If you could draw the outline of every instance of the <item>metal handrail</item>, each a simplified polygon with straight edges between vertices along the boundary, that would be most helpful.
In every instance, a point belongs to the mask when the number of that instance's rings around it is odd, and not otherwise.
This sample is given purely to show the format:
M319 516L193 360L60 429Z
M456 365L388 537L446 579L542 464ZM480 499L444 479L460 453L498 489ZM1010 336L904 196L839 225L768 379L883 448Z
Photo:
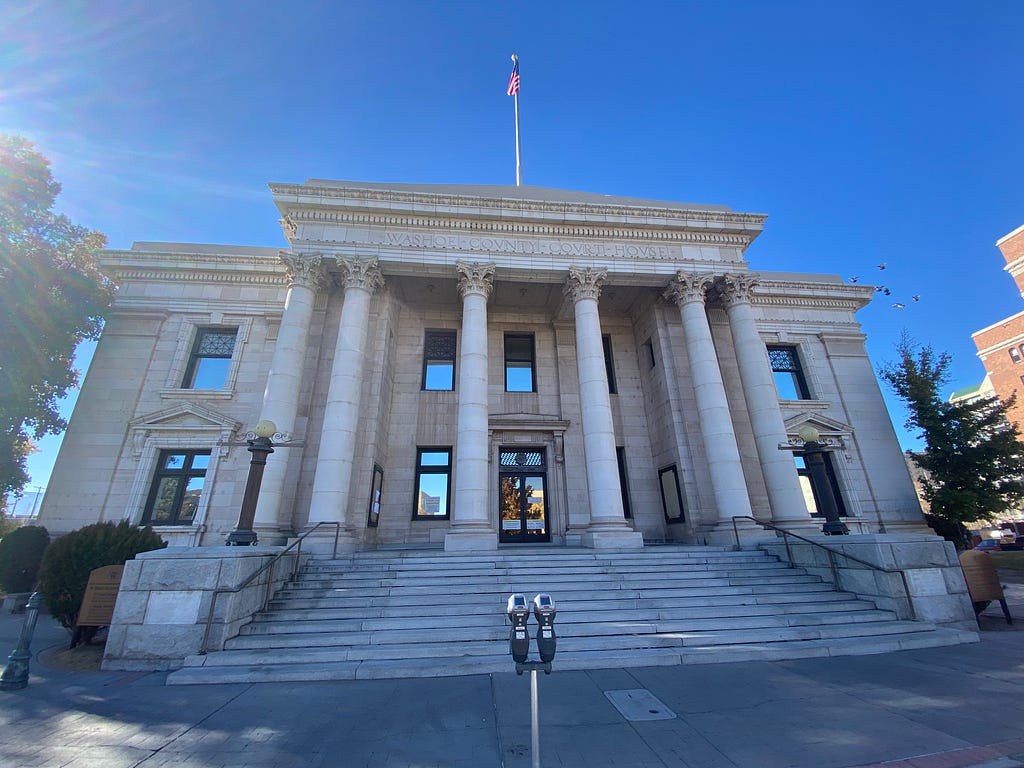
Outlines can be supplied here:
M912 620L916 620L916 613L913 602L910 596L905 570L884 567L867 561L841 551L830 548L820 543L791 532L772 523L760 520L751 516L732 516L732 523L737 547L740 546L739 534L736 521L740 519L750 520L761 526L771 529L782 534L790 567L795 567L788 537L792 537L819 548L829 553L829 561L833 583L837 589L841 588L839 576L835 561L835 556L839 555L876 571L887 573L898 573L901 578L906 599Z
M336 558L341 523L334 521L322 521L303 533L299 537L257 570L251 574L237 586L232 588L218 588L213 591L202 643L198 655L205 655L208 650L207 646L214 616L217 599L220 594L238 593L264 572L269 570L264 597L262 610L266 610L269 604L270 594L273 582L273 566L293 548L297 547L291 578L294 579L300 566L302 553L301 548L303 540L322 526L329 525L335 526L334 544L331 558Z

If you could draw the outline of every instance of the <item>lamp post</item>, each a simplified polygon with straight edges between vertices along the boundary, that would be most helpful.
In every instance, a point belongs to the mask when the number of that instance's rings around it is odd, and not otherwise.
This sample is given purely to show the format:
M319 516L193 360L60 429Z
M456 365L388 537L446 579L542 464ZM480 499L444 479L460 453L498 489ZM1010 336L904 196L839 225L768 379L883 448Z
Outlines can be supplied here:
M253 528L256 508L264 470L268 454L275 452L271 438L277 430L275 423L268 420L260 420L253 430L255 438L248 440L248 450L252 455L248 476L236 529L227 537L226 544L230 546L253 546L257 544L257 535Z
M802 453L816 497L822 508L825 520L822 530L825 535L849 535L849 529L841 519L831 484L826 469L824 454L829 448L820 443L818 430L808 424L799 429L798 436L803 442Z

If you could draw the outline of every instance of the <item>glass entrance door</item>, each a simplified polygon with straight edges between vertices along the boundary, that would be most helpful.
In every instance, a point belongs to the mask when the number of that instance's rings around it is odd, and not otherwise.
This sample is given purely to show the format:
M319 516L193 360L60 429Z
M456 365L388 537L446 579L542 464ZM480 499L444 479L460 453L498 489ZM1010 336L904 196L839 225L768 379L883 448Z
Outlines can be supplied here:
M546 500L546 473L542 471L544 467L543 451L534 449L527 451L501 451L501 471L499 477L499 500L500 524L499 541L503 543L537 543L551 541Z

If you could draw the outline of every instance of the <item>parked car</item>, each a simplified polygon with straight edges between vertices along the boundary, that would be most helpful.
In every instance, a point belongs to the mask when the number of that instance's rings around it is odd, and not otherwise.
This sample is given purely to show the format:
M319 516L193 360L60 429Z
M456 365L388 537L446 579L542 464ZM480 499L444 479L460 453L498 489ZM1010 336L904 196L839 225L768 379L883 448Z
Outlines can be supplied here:
M1020 551L1024 550L1024 536L1016 536L1013 542L1008 542L1005 540L1001 541L1000 548L1003 551Z
M1001 551L1003 547L999 539L985 539L973 548L973 549L988 552Z

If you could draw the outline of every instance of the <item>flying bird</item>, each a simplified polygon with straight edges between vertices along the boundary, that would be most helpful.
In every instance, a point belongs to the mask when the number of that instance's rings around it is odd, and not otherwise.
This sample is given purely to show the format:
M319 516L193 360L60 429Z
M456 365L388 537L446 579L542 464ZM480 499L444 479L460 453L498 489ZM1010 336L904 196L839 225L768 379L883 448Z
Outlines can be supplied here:
M920 295L914 295L913 294L912 299L914 302L918 302L920 299Z
M857 283L859 279L859 276L852 276L848 278L850 283Z
M892 307L897 309L901 309L905 308L905 304L897 302L892 304Z
M886 264L885 262L884 262L877 265L879 270L885 270L887 265Z

